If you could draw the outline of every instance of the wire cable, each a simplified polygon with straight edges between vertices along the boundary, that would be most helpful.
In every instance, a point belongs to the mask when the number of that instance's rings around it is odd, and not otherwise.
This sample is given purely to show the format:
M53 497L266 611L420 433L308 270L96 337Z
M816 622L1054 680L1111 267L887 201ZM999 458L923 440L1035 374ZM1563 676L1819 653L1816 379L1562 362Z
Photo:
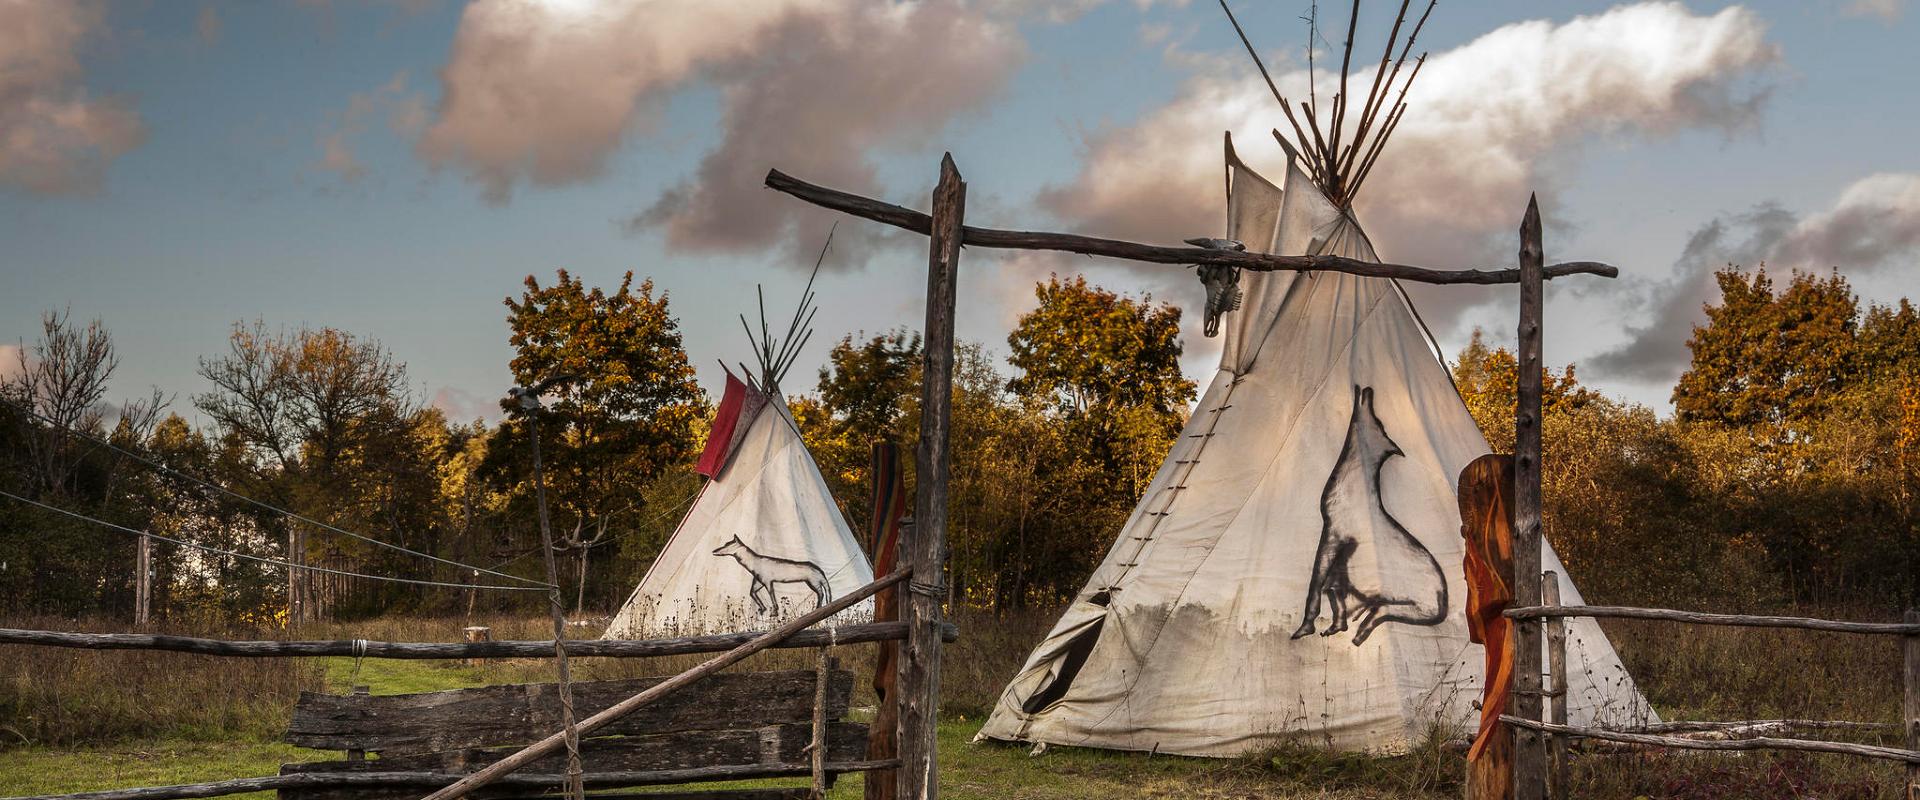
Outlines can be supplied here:
M156 470L285 517L375 545L447 565L487 574L544 588L548 586L545 582L500 572L435 556L341 528L247 496L197 477L182 472L96 436L71 429L9 398L0 397L1 402L70 436L87 440L140 462Z
M0 496L83 521L132 534L140 535L213 554L235 557L287 568L350 577L409 584L464 589L482 589L512 591L543 591L550 587L540 586L512 586L477 584L464 584L359 573L310 565L296 564L280 559L259 556L210 546L140 530L99 519L0 490Z

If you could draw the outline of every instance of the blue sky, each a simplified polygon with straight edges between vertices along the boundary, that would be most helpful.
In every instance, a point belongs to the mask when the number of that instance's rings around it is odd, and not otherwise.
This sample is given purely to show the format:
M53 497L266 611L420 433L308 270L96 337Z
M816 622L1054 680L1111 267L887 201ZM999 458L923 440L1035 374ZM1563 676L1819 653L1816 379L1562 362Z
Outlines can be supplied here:
M735 314L750 313L754 282L787 307L831 219L757 188L768 167L924 207L941 152L951 149L969 181L970 223L1079 230L1155 241L1216 233L1219 130L1277 172L1280 156L1263 129L1282 122L1214 3L778 0L734 5L516 0L75 3L33 0L6 12L58 32L13 88L0 84L0 125L40 125L54 144L0 144L0 343L30 342L47 308L105 321L121 350L116 397L161 387L189 412L197 358L221 352L235 321L337 327L381 341L406 363L420 394L462 417L487 408L508 383L503 297L559 267L604 286L629 269L669 292L703 382L748 353ZM1920 26L1899 2L1444 3L1419 42L1436 57L1410 101L1403 159L1384 163L1359 209L1390 260L1464 267L1508 260L1526 190L1542 192L1550 259L1604 259L1624 268L1618 284L1551 287L1547 360L1577 361L1590 384L1662 409L1709 270L1730 259L1843 270L1867 300L1912 295L1920 231L1920 159L1906 134L1920 126L1905 58ZM925 257L917 242L848 220L823 283L818 330L796 373L811 375L832 338L920 323ZM1201 296L1190 276L1074 259L969 252L963 261L960 335L1004 351L1006 329L1048 271L1086 270L1097 283L1187 305ZM1491 289L1447 289L1418 295L1445 349L1455 351L1475 325L1510 340L1512 298ZM1300 69L1305 2L1235 3L1282 80ZM1528 81L1486 79L1490 66L1541 63L1540 130L1514 133L1488 114ZM1202 378L1214 355L1189 313L1189 368ZM1750 213L1771 203L1791 224L1762 231ZM35 119L51 103L90 115ZM1369 26L1391 9L1370 3Z

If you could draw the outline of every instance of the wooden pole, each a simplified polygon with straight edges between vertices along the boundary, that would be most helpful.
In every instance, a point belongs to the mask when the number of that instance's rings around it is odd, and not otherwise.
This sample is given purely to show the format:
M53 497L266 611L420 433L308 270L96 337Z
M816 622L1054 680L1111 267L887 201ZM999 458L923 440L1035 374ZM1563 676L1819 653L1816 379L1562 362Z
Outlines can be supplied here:
M1904 660L1905 664L1904 689L1904 722L1906 730L1905 742L1907 750L1920 752L1920 633L1909 633L1904 638ZM1906 800L1920 800L1920 762L1909 762L1907 766L1907 779ZM1904 615L1904 623L1920 626L1920 610L1909 608Z
M905 595L904 618L909 624L907 642L899 662L899 692L898 750L901 766L896 775L897 797L903 800L934 800L938 796L937 762L937 718L941 672L941 605L945 597L946 524L950 465L949 440L953 368L955 288L962 236L966 186L949 152L942 159L938 184L933 192L926 321L924 333L922 406L916 461L915 524L911 539L903 543L903 556L915 575Z
M1567 632L1565 618L1556 617L1547 619L1546 626L1548 669L1551 685L1548 701L1548 720L1557 725L1568 725L1568 707L1566 645ZM1566 736L1553 736L1549 743L1550 764L1548 794L1554 800L1565 800L1571 795L1567 784L1568 742ZM1557 606L1560 602L1559 577L1553 570L1544 572L1542 589L1543 603Z
M815 650L816 681L811 723L811 737L809 748L812 784L812 800L825 800L828 786L825 768L828 747L827 734L827 712L828 694L832 665L828 647L822 647Z
M532 453L537 515L541 536L548 587L550 613L554 634L554 643L558 682L558 692L567 758L566 771L567 776L566 795L574 800L583 800L585 791L581 779L584 769L580 759L579 736L574 711L569 661L565 646L566 628L553 538L550 526L540 445L540 417L542 410L537 394L530 394L531 407L527 408L532 444Z
M1541 528L1541 458L1543 259L1542 234L1537 199L1531 197L1520 230L1520 290L1515 462L1514 603L1520 607L1540 604L1542 559ZM1541 720L1542 626L1538 620L1518 620L1514 630L1515 652L1513 692L1509 707L1513 716L1536 721ZM1518 800L1543 800L1547 775L1545 744L1539 729L1522 728L1515 731L1514 797Z
M1333 255L1286 256L1200 247L1168 247L1063 233L1006 230L961 226L959 238L967 246L1007 249L1052 250L1135 261L1183 266L1222 265L1257 271L1328 271L1433 284L1509 284L1520 282L1520 270L1441 270L1398 264L1369 262ZM926 235L930 233L933 224L930 215L873 199L811 184L774 170L766 177L766 186L816 205ZM1600 262L1571 262L1545 267L1545 278L1579 274L1617 277L1617 268Z
M579 722L577 728L579 735L586 735L673 692L771 647L801 631L835 615L873 595L877 591L905 580L912 574L910 569L903 570L879 579L766 633L758 635L749 642L653 686ZM456 800L550 754L564 743L566 732L561 731L524 748L428 796L425 800Z
M134 622L137 627L145 628L150 622L152 567L151 562L151 535L143 531L139 539L137 547Z

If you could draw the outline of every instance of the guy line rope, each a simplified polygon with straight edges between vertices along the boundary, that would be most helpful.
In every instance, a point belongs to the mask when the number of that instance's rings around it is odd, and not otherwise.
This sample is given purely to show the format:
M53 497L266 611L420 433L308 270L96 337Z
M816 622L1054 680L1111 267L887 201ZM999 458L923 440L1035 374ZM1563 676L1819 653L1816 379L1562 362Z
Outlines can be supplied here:
M341 528L239 493L227 488L175 469L150 458L129 450L97 436L62 426L57 422L12 399L0 397L0 402L23 414L38 420L69 436L85 440L142 463L153 469L284 517L398 552L459 568L528 584L536 588L547 588L545 582L492 570L432 555ZM312 568L318 571L342 574L334 571Z
M0 489L0 496L83 521L135 535L140 535L213 554L240 558L292 569L350 577L409 584L464 589L480 589L514 591L544 591L546 586L513 586L482 584L465 584L360 573L310 565L296 564L283 560L214 547L158 534L117 524L44 503Z

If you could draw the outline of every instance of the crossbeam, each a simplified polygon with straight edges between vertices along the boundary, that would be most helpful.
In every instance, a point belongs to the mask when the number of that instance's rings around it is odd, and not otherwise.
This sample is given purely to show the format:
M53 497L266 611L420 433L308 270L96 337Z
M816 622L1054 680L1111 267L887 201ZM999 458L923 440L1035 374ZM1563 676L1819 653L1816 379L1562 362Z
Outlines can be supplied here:
M1444 270L1399 264L1370 262L1334 255L1306 255L1292 256L1190 247L1169 247L1064 233L1024 231L962 226L962 245L999 249L1048 250L1142 262L1176 265L1221 265L1256 271L1327 271L1440 285L1491 285L1520 283L1520 269L1484 269ZM764 185L809 203L928 236L933 228L931 215L870 198L809 183L776 170L769 171ZM1617 278L1618 268L1604 263L1584 261L1554 264L1544 267L1545 279L1580 274Z

